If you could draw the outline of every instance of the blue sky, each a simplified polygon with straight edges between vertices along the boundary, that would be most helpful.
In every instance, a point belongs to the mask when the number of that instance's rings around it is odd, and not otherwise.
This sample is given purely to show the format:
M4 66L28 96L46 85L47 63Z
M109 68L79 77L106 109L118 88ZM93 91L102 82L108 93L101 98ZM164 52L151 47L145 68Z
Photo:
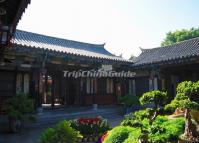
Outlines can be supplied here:
M165 34L169 31L173 31L179 29L195 27L199 27L199 0L55 0L31 0L31 4L27 8L25 13L19 23L17 28L23 30L57 37L91 43L98 44L106 43L105 48L114 54L118 55L122 54L124 58L129 58L131 54L137 56L141 53L139 47L146 48L152 48L160 46L161 41L165 38Z

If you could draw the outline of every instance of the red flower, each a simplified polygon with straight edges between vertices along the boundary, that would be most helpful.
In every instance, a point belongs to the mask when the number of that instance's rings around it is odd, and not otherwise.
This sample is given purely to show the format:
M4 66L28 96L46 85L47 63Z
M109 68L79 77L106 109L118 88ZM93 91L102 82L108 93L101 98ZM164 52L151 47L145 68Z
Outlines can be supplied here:
M81 118L77 119L77 120L79 124L86 123L91 124L100 122L102 120L99 118Z

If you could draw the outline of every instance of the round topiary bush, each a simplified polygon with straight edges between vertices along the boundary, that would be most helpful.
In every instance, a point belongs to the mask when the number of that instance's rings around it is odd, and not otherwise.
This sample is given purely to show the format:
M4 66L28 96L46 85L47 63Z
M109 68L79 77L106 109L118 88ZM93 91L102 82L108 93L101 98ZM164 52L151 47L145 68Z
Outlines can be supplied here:
M114 128L109 132L109 134L105 139L103 143L138 143L138 139L141 133L141 130L139 129L126 126L118 126Z

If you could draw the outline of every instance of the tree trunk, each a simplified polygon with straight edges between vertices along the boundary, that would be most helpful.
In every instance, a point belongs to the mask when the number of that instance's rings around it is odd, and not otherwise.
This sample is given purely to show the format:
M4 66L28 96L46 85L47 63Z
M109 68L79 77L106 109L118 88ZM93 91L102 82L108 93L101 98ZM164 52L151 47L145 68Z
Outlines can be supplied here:
M157 108L154 109L155 111L152 117L150 117L149 124L150 125L152 125L154 121L158 115L158 111Z
M196 129L195 125L192 123L191 118L190 111L192 110L188 109L185 109L185 116L184 114L185 118L185 128L184 135L190 139L192 140L199 139L199 136Z

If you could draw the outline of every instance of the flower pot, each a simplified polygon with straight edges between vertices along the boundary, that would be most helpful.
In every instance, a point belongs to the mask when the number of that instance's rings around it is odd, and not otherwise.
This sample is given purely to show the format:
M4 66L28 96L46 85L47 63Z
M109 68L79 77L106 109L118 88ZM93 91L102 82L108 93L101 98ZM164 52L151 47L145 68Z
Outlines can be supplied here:
M9 123L10 131L14 133L17 133L21 131L22 125L21 121L19 120L13 119L9 119Z

